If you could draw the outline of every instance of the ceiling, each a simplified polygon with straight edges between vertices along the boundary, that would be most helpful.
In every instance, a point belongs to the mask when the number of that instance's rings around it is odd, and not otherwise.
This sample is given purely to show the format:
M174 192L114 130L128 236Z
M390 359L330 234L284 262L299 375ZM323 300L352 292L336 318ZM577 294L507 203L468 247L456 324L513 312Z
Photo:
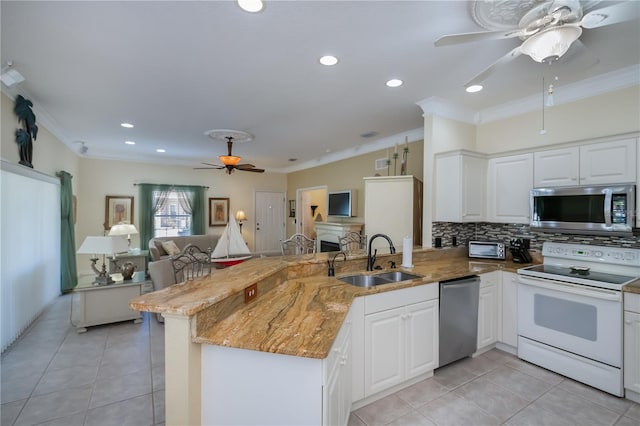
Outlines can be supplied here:
M204 131L216 128L244 130L256 135L253 141L234 145L234 154L266 170L291 170L292 165L313 163L341 152L354 152L366 144L403 142L405 133L418 140L423 123L421 101L432 98L472 111L481 111L541 93L541 78L557 76L556 91L582 80L640 64L640 2L636 2L636 20L588 30L581 35L584 51L570 51L554 65L539 64L524 55L495 72L484 84L483 92L466 94L462 85L521 42L518 38L487 41L435 48L434 41L442 35L486 30L474 22L469 2L453 1L268 1L263 11L252 15L240 9L234 1L44 2L1 1L1 64L10 60L27 81L4 91L9 95L22 94L34 101L38 120L78 153L82 140L88 149L85 157L199 166L200 161L219 163L216 157L226 151L226 144L206 138ZM318 65L318 58L326 53L337 56L341 62L332 67ZM506 0L492 3L512 7L540 3L536 0L519 1ZM384 86L388 78L401 78L405 84L395 89ZM581 1L585 7L598 8L613 2ZM120 127L121 121L135 124L133 130ZM361 137L368 132L377 132L372 138ZM136 141L135 146L125 145L125 140Z

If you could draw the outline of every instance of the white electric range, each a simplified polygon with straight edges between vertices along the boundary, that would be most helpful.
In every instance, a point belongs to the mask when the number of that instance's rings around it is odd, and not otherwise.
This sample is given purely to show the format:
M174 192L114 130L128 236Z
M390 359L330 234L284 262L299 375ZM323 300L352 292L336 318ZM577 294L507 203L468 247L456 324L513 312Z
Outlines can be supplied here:
M544 259L542 264L518 269L518 356L525 360L618 396L623 396L623 323L622 286L640 278L640 250L635 249L558 243L544 243L542 252Z

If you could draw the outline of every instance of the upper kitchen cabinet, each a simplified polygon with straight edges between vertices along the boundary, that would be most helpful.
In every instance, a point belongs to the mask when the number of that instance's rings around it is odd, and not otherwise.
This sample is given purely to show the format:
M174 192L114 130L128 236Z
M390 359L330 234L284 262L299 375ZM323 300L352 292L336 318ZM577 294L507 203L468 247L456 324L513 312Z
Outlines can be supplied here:
M413 237L413 245L422 245L422 182L413 176L392 176L388 177L364 177L365 187L365 231L369 238L379 233L388 235L392 240L396 248L401 251L404 236ZM380 249L380 253L388 253L388 244L383 238L377 238L372 248Z
M484 220L485 182L487 163L486 159L468 151L441 155L436 158L436 193L435 220L445 222L475 222Z
M629 183L634 183L636 179L636 140L632 138L609 142L604 142L560 149L536 152L534 164L534 187L540 187Z
M493 222L510 223L530 223L530 209L529 205L530 191L533 187L533 153L527 153L512 156L493 158L488 161L487 197L488 201L488 220Z

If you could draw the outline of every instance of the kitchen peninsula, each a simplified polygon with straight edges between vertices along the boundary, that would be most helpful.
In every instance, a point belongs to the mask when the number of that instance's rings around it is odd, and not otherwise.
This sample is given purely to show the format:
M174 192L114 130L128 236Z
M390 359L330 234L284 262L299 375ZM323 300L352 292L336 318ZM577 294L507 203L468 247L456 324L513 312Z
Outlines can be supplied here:
M229 394L246 395L252 408L267 408L270 415L278 412L277 407L253 406L261 402L254 399L256 385L262 383L259 375L269 376L278 365L291 370L287 377L279 376L281 382L310 382L301 375L304 371L316 379L318 386L306 409L315 413L321 425L323 416L333 416L323 410L323 381L330 373L324 370L333 361L365 369L357 354L364 354L363 339L356 338L359 321L364 322L364 307L361 301L373 295L372 304L384 305L403 294L414 302L423 296L425 305L436 308L422 311L435 317L435 331L430 336L430 353L437 353L437 302L439 281L503 269L515 271L519 265L498 261L470 262L464 248L450 249L415 249L413 255L415 267L410 271L423 278L366 288L352 286L339 281L340 276L365 272L366 256L349 256L347 261L336 263L336 277L327 277L327 260L331 253L254 259L234 267L215 271L212 275L177 285L133 299L129 304L133 309L161 313L165 316L166 424L201 424L214 408L215 389L208 387L214 376L221 383L235 378L235 386L228 388ZM271 395L290 408L298 403L285 399L276 386L268 389L257 389L264 395ZM437 366L437 355L425 364L416 380L429 377ZM244 289L257 283L258 298L244 304ZM381 265L392 259L400 264L401 254L378 256ZM347 345L353 349L353 358L348 360L342 353ZM347 339L345 330L353 324L354 340ZM361 399L365 397L363 390L355 390ZM343 418L344 410L335 418ZM210 363L211 359L226 361ZM246 372L241 366L246 361ZM227 377L218 377L225 372Z

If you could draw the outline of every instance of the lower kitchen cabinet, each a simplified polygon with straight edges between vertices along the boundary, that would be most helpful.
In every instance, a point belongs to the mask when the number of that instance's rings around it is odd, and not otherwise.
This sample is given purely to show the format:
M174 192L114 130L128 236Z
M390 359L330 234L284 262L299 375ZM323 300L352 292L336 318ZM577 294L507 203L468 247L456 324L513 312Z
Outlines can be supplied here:
M477 350L495 345L498 339L498 319L500 315L499 309L501 308L499 302L500 270L480 275L480 289L479 296L478 317Z
M201 424L252 424L256 425L279 424L347 425L352 401L351 385L352 381L351 332L352 323L350 310L326 359L318 359L202 344L201 349L201 399Z
M426 373L433 371L438 365L438 284L429 284L365 297L364 340L364 397L368 397Z
M628 293L624 293L624 385L626 398L640 403L640 294Z
M501 290L501 326L502 330L501 335L498 340L503 343L511 346L517 348L518 327L517 296L517 273L502 271Z

